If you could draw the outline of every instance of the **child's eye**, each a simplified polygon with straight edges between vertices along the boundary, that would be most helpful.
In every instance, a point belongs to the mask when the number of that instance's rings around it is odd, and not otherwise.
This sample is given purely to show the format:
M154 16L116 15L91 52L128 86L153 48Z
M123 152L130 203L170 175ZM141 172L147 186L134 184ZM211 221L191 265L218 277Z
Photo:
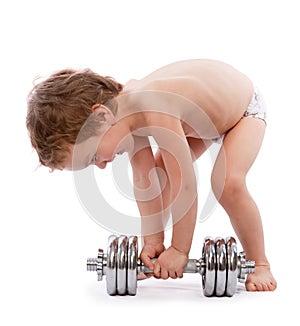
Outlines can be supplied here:
M95 164L96 160L96 155L95 153L92 157L91 161L90 162L91 164Z

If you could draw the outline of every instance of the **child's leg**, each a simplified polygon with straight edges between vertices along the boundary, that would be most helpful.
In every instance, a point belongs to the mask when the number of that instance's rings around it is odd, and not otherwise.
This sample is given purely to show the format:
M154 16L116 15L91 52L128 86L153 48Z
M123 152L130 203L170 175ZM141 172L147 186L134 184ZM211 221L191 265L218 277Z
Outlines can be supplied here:
M264 121L256 118L244 118L225 136L223 144L215 164L212 175L212 187L217 198L228 214L234 229L246 253L247 259L256 260L256 269L255 274L249 274L247 278L246 288L251 291L275 290L276 286L276 282L271 273L269 264L265 254L263 227L259 211L246 186L246 176L258 153L264 136L265 129L265 125Z

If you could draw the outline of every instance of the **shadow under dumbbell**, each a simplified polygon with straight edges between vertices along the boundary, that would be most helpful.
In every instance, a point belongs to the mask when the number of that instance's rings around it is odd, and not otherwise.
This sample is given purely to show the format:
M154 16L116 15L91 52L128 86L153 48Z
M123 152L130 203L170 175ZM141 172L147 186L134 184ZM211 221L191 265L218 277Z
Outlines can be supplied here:
M143 300L147 299L152 300L156 298L179 301L181 297L187 300L187 299L192 301L201 299L206 300L212 298L217 299L232 299L233 297L224 296L220 297L213 296L209 297L205 296L202 289L201 281L197 275L186 275L181 279L170 279L170 278L166 280L151 278L146 279L138 282L138 298L143 298ZM235 296L238 296L246 292L245 286L242 284L238 284L236 291Z
M248 300L250 293L246 291L244 284L238 284L235 295L236 296L230 297L225 296L221 297L214 297L216 296L209 297L205 296L203 292L201 282L198 275L187 274L181 279L170 279L166 280L151 278L146 279L138 282L137 296L120 295L114 296L109 296L106 292L106 288L105 283L98 283L96 287L94 283L90 283L87 288L87 295L98 304L103 304L104 302L108 304L132 302L133 299L136 302L146 302L149 304L159 304L166 301L170 302L187 302L191 303L202 302L228 302L244 299Z
M199 283L195 280L191 280L188 276L183 279L179 279L175 280L171 279L166 280L156 279L149 279L139 282L139 286L138 291L139 296L153 297L163 296L169 299L172 298L178 298L178 294L185 296L186 295L204 297L201 288L199 291Z

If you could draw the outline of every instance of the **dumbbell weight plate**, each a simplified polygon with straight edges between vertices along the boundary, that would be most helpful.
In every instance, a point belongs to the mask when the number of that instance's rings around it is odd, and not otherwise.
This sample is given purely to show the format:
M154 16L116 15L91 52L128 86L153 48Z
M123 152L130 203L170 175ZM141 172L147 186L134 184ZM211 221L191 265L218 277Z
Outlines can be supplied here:
M115 235L111 235L108 239L107 259L106 274L106 279L107 293L110 295L115 295L117 292L117 266L116 262L117 254L117 246L118 248L117 238Z
M215 244L214 240L210 237L206 237L204 241L202 253L202 257L204 260L206 266L205 271L205 272L202 276L202 284L205 297L206 296L211 296L214 294L215 288L215 282L216 274L215 269L216 265Z
M216 296L222 296L225 294L226 288L226 274L227 261L226 244L224 239L222 238L216 238L215 240L216 262L216 281L215 292Z
M118 239L117 263L117 291L119 295L124 295L126 294L127 286L127 258L128 242L128 238L125 236L121 235Z
M226 295L229 296L233 296L236 291L237 283L238 263L238 256L236 240L232 237L228 237L226 240L227 254L227 278Z
M130 236L128 240L128 257L127 278L127 293L130 295L136 295L137 287L137 273L138 265L137 267L138 257L138 238L135 236Z

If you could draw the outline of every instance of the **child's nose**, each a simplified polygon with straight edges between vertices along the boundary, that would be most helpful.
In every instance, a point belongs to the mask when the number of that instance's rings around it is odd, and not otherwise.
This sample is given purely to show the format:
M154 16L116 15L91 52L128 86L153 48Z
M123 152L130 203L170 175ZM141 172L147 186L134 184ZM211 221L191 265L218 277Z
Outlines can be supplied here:
M101 169L105 169L105 168L107 164L107 162L105 161L101 161L103 162L97 162L95 165Z

